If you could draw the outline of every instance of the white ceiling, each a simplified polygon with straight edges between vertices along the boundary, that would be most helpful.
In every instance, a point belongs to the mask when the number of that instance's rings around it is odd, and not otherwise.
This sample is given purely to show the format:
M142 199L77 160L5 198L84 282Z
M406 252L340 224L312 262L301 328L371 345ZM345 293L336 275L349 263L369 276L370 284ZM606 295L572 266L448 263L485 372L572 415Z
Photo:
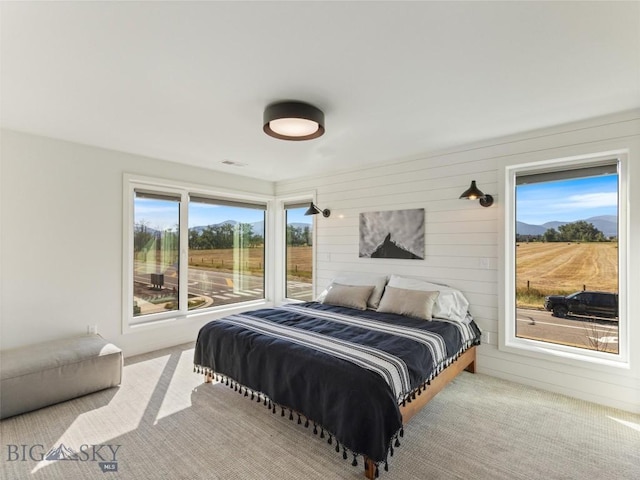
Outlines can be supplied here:
M3 127L274 181L408 157L487 139L640 107L640 2L399 2L43 2L1 2L1 121ZM326 112L326 135L304 143L272 139L262 132L262 116L265 105L283 99L311 102ZM243 163L243 167L223 165L225 160Z

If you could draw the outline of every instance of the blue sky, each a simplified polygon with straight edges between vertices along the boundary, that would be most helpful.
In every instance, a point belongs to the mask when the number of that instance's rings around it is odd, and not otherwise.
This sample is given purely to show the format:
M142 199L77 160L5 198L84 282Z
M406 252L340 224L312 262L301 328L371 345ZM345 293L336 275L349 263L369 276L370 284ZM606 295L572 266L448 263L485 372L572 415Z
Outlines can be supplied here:
M309 225L313 223L313 216L305 216L304 213L309 207L301 207L303 208L290 209L287 213L287 223L304 223Z
M574 221L602 215L617 215L617 186L618 176L614 174L601 176L530 184L517 186L516 220L527 224L540 225L550 221Z
M575 221L601 215L617 215L617 182L618 178L616 174L594 177L521 185L517 186L517 201L516 210L517 220L529 224L540 225L550 221ZM190 208L189 227L201 226L218 223L228 220L234 220L245 223L252 223L262 220L262 211L235 207L193 203ZM164 229L174 227L178 221L178 202L136 198L135 203L135 224L144 220L149 227L156 229ZM306 208L288 210L288 223L312 223L312 218L303 215Z
M191 203L189 214L189 228L193 227L219 223L228 220L234 220L244 223L253 223L263 220L263 211L244 208L225 206L220 206L198 203ZM178 222L179 207L177 202L153 199L135 198L135 214L134 223L139 224L142 220L150 228L161 230L175 227ZM306 208L289 210L288 223L312 223L312 218L303 215Z

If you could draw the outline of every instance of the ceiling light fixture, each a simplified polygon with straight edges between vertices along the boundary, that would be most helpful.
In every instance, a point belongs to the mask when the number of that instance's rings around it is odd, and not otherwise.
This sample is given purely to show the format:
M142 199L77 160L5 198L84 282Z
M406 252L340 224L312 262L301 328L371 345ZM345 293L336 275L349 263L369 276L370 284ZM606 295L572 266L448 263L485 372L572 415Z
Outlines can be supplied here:
M325 131L324 122L324 113L319 109L312 105L302 102L292 101L274 103L270 105L265 109L263 117L263 129L266 134L270 136L278 139L298 141L314 139L323 135Z
M471 183L470 188L465 191L460 195L459 199L465 199L474 200L479 199L480 206L486 207L490 207L493 203L493 198L490 194L485 194L477 188L475 179Z
M309 207L305 213L303 214L306 215L316 215L322 213L322 215L326 218L330 216L330 210L328 209L321 210L312 202L311 202Z

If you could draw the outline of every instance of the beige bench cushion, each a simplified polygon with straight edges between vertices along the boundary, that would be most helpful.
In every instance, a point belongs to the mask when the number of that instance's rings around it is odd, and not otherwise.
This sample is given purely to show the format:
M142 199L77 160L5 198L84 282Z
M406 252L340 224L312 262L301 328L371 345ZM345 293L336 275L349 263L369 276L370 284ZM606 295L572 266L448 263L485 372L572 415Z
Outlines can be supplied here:
M120 384L122 375L122 354L121 350L98 335L88 335L42 343L3 351L0 355L0 418L4 418L33 410Z

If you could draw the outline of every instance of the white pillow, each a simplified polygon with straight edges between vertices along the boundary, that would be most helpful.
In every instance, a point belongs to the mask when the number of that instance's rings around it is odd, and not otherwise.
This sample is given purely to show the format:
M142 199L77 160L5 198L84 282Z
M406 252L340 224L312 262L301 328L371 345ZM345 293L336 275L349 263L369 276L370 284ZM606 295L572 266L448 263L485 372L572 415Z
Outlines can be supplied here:
M436 300L439 295L439 291L428 291L409 289L401 289L387 286L381 299L377 312L393 313L426 320L431 320L433 315L432 311Z
M443 318L461 322L468 323L467 312L468 312L469 302L459 290L449 287L416 279L391 275L388 285L392 287L414 290L431 291L439 291L440 293L435 302L432 313L433 317L438 318Z
M317 297L316 301L322 302L326 296L329 288L333 284L359 286L370 285L374 287L370 297L368 298L367 305L370 309L377 309L386 284L388 279L387 275L383 275L366 273L342 273L333 278L329 286Z

